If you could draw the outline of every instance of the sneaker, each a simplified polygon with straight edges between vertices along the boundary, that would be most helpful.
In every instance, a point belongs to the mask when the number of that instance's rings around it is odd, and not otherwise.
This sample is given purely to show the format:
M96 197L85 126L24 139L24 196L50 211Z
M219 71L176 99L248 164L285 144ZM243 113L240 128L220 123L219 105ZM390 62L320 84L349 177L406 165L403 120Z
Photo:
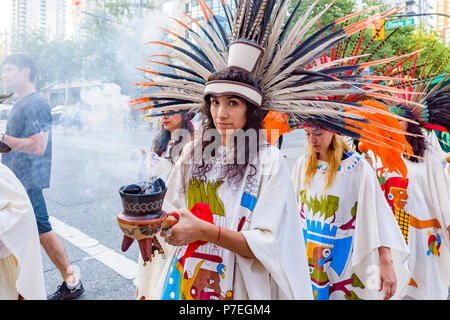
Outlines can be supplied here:
M58 288L56 292L51 295L49 295L47 299L50 300L65 300L74 299L78 297L84 292L84 288L80 280L78 286L72 289L68 289L66 282L63 282Z

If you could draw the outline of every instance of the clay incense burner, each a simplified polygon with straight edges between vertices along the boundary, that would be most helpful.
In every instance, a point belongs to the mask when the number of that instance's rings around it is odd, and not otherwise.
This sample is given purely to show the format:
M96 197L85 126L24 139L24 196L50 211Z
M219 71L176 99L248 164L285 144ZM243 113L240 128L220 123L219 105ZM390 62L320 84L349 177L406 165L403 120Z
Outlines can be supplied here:
M163 180L159 179L138 185L136 184L122 186L119 191L123 207L123 211L117 217L117 221L120 228L124 234L121 249L125 252L136 239L139 245L141 254L145 264L150 261L155 251L163 255L164 252L159 242L155 236L162 228L166 229L172 225L163 224L168 214L161 210L164 198L167 188Z

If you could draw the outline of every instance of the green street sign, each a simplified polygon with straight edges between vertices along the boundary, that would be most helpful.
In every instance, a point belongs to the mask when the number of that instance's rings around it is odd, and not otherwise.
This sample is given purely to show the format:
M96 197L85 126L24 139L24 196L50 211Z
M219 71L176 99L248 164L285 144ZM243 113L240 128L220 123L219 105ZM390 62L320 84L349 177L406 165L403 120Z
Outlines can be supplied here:
M392 21L386 22L385 27L387 29L399 28L400 27L410 26L415 24L415 22L414 18L410 18L408 19L400 20L396 21Z

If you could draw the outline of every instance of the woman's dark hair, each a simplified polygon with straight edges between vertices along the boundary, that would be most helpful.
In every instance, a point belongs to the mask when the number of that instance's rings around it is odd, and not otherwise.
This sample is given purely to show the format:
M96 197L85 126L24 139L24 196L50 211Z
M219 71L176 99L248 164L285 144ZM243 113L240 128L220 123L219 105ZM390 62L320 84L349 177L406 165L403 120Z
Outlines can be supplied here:
M167 130L162 126L160 131L154 139L152 145L152 151L156 153L161 157L166 151L168 147L169 142L172 138L169 130ZM180 128L181 129L187 129L190 133L192 138L194 128L190 120L190 115L185 113L181 113L182 118L182 122ZM174 164L177 158L172 154L173 148L172 148L167 158ZM180 135L175 142L174 146L180 143L185 143L188 141L183 141L183 136Z
M237 147L234 151L234 162L231 164L226 164L223 173L223 178L229 181L238 182L244 177L247 167L250 165L252 169L249 178L253 177L256 173L256 166L249 162L254 159L250 153L250 139L245 138L244 160L244 164L239 164L237 160L238 156ZM257 138L256 157L260 146L259 133L263 126L262 122L267 112L255 105L244 99L237 97L246 103L246 122L242 130L245 132L250 129L255 130ZM243 69L238 67L230 67L212 74L207 81L220 80L229 80L247 84L259 89L259 86L250 73ZM204 135L207 130L216 130L210 109L211 105L210 96L206 96L204 106L200 109L203 115L202 145L202 152L209 145L218 141L205 141ZM206 180L206 173L211 170L212 165L206 163L202 158L202 164L195 164L192 171L192 174ZM211 155L215 157L214 150ZM234 145L237 146L236 139Z
M408 122L407 127L407 132L414 134L421 135L419 136L411 136L407 135L406 138L407 142L411 145L414 155L422 157L424 156L427 145L420 126L421 125ZM406 113L405 117L409 118L415 121L418 121L414 117L409 106L401 104L396 107L403 109ZM407 159L413 162L418 162L421 160L415 157L411 157Z

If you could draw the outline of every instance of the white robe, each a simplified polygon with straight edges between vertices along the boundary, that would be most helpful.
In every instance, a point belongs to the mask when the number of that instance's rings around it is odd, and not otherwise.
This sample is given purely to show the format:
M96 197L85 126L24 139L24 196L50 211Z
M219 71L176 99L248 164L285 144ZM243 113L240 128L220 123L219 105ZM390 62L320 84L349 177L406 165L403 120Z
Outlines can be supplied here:
M199 193L193 195L190 191L184 192L183 184L188 184L182 179L181 162L189 157L192 143L186 146L169 179L170 187L166 195L163 209L167 212L177 208L186 208L194 202L208 202L214 217L214 223L224 228L242 232L256 259L246 258L211 243L200 246L192 257L185 260L184 266L177 272L173 269L181 267L177 263L186 250L186 246L178 247L172 254L162 274L157 288L158 296L164 299L282 299L311 299L310 282L303 239L298 231L300 227L293 188L289 180L288 168L279 150L269 145L260 151L256 174L250 179L246 178L251 170L248 168L244 177L239 183L231 184L223 180L219 180L222 166L216 163L206 175L207 181L198 182L201 189L196 189ZM180 277L185 278L180 286ZM205 197L200 201L202 191ZM191 177L190 183L196 179ZM183 295L180 287L184 287Z
M317 300L338 299L380 299L384 296L377 290L379 282L379 257L378 246L390 247L397 279L397 291L394 299L406 287L409 273L405 263L408 256L408 249L393 215L380 189L374 170L364 158L353 151L353 154L342 160L334 181L325 195L323 191L326 181L327 163L320 160L309 189L305 191L304 182L306 155L299 158L294 166L292 177L299 207L310 270L313 295Z
M411 254L408 262L411 270L411 278L404 296L408 299L447 299L450 282L450 243L447 229L450 224L450 178L443 170L440 151L430 146L425 152L424 161L416 163L404 159L408 170L407 181L402 181L398 174L386 172L382 167L378 169L382 187L393 210L398 214L399 209L403 209L408 220L405 221L404 235L408 240L408 244Z
M23 186L13 173L4 165L0 163L0 245L3 259L0 264L0 299L17 299L19 294L27 300L47 300L44 282L40 243L38 233L36 221L32 206L27 194Z

